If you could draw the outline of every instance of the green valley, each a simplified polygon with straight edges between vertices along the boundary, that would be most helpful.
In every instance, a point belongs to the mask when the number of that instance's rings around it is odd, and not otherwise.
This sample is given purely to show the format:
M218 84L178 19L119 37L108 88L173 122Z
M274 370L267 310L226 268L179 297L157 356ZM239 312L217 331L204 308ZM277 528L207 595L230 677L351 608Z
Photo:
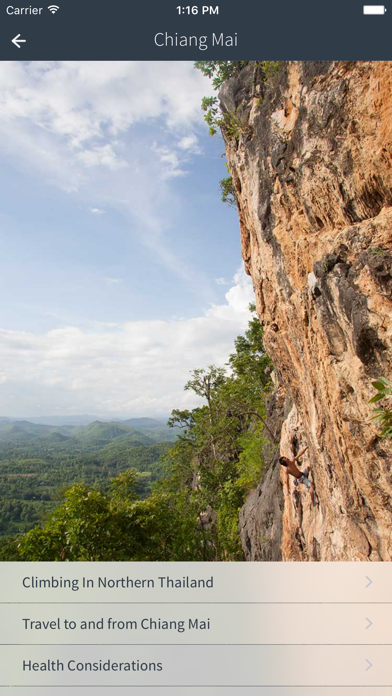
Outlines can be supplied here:
M244 336L237 336L234 350L224 367L211 366L191 371L185 390L199 397L199 406L190 410L173 409L168 425L149 419L131 419L127 421L94 421L82 426L71 423L60 425L2 422L0 438L1 525L0 560L59 561L159 561L240 561L244 558L238 526L239 512L248 494L258 483L264 460L276 448L266 420L266 404L272 388L270 360L264 349L262 326L253 315Z
M164 474L161 459L176 438L177 433L163 423L149 419L132 419L125 422L106 422L96 421L84 426L55 426L21 421L1 420L0 425L0 536L6 536L27 531L44 518L58 505L64 490L76 482L83 481L90 486L106 488L111 478L131 467L139 472L138 491L142 499L151 492L152 484ZM133 424L137 422L138 430Z

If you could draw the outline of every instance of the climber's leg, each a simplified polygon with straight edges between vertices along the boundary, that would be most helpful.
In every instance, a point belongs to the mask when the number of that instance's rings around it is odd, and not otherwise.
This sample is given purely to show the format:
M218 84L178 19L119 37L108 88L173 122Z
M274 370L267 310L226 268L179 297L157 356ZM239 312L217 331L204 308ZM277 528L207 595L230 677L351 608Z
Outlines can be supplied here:
M316 494L315 489L314 483L310 481L306 476L303 481L309 490L313 507L315 507L318 503Z
M312 486L312 484L308 477L304 474L301 478L301 483L302 483L310 490Z
M317 505L317 497L315 492L315 488L313 482L310 481L308 477L309 470L308 466L303 470L301 480L297 481L302 483L309 489L311 497L312 505L315 506Z

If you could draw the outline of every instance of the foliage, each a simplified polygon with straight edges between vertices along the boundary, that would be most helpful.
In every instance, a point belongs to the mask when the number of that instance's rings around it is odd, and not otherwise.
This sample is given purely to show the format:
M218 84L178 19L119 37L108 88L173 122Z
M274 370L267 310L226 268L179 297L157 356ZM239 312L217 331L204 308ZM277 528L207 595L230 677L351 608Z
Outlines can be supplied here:
M266 398L270 389L269 372L270 361L264 349L261 324L253 317L245 334L236 339L235 348L225 367L210 366L206 369L195 369L184 388L199 397L200 405L191 410L174 410L169 421L171 428L180 428L180 433L174 445L163 450L164 476L160 476L147 497L142 498L140 483L143 475L132 467L97 485L90 482L76 483L66 491L62 502L48 512L46 522L21 536L0 541L0 560L57 561L232 561L243 560L238 527L238 514L247 494L259 479L263 464L263 453L268 441L264 423Z
M205 114L204 118L209 127L209 131L210 135L214 135L220 131L230 138L235 138L239 139L240 135L249 132L250 128L245 118L232 111L222 112L220 109L218 99L217 97L203 97L201 107Z
M235 207L236 203L236 195L231 175L230 177L223 178L220 182L221 198L222 202L227 203L231 207Z
M240 439L241 452L239 458L237 487L243 490L244 494L255 487L258 483L260 479L260 453L268 441L268 432L266 437L264 430L264 425L259 421L252 430L248 430Z
M188 517L190 526L203 531L203 560L241 560L242 556L238 528L238 513L250 489L254 487L259 479L263 463L263 451L268 439L264 430L265 404L270 385L267 368L272 364L264 349L261 325L254 316L245 335L236 338L235 351L229 358L227 369L211 366L206 370L195 370L185 387L203 399L205 404L190 411L174 411L170 423L185 425L185 430L167 456L169 474L160 485L176 500L180 494L183 518ZM202 525L205 518L209 520L207 525Z
M214 89L219 90L222 86L225 80L239 73L242 68L249 64L249 61L196 61L194 64L195 68L199 69L203 75L211 79Z
M141 474L137 483L138 494L142 499L151 494L154 483L165 474L162 462L163 454L172 446L172 442L143 445L120 439L116 439L102 446L88 442L77 442L70 438L63 442L43 439L0 442L0 536L26 532L48 516L59 504L63 498L63 493L74 483L83 481L90 487L106 489L110 483L110 479L122 471L133 468Z
M217 97L203 97L201 105L202 110L205 112L204 120L205 120L209 127L209 131L210 135L214 135L224 126L223 121L219 106Z
M383 377L381 377L376 381L371 384L377 391L376 395L371 399L369 403L376 403L383 400L383 404L373 410L374 416L374 420L379 423L382 429L380 435L382 437L392 439L392 386L388 380Z
M244 336L238 336L235 342L235 352L230 355L229 360L229 364L233 371L240 377L246 379L251 389L253 384L253 388L254 398L258 398L260 388L265 388L268 384L268 379L266 376L266 369L272 365L271 360L265 350L263 339L263 330L257 317L253 316L249 322L248 327ZM255 304L249 306L250 313L254 314L256 310Z
M281 61L264 61L256 63L262 69L263 73L264 79L269 80L275 77L278 73L281 65Z
M281 61L199 61L194 62L195 68L200 70L206 77L210 78L215 91L220 90L226 80L240 73L242 69L249 65L254 65L254 75L253 88L263 85L277 74ZM241 134L247 134L250 129L246 119L237 111L221 112L218 97L203 97L201 107L205 114L205 120L209 127L210 134L214 135L220 131L230 138L239 138ZM259 94L258 104L262 105L262 93ZM253 92L251 96L256 96Z
M268 81L272 81L280 66L281 61L258 61L254 62L248 61L196 61L193 65L202 72L202 74L211 79L214 90L220 90L226 80L240 73L243 68L249 65L254 65L254 76L253 91L258 84L259 91L256 105L261 106L263 102L263 95L260 87ZM213 95L202 99L201 107L205 114L204 118L209 128L209 132L212 136L221 132L226 138L239 140L241 135L247 136L252 130L246 118L239 111L222 111L219 104L219 99ZM220 182L221 200L231 206L236 206L236 197L232 179L229 171L229 176L222 178ZM251 96L257 96L254 91Z
M387 250L377 246L372 246L374 247L370 247L368 251L372 254L376 256L380 256L382 257L387 256L388 252Z
M136 493L137 473L130 469L111 481L111 485L107 491L92 490L84 484L77 484L67 491L64 503L56 509L43 527L36 527L18 539L4 540L0 546L0 560L57 561L107 561L172 560L170 549L170 541L173 534L172 517L171 512L163 495L153 494L146 500L139 500Z

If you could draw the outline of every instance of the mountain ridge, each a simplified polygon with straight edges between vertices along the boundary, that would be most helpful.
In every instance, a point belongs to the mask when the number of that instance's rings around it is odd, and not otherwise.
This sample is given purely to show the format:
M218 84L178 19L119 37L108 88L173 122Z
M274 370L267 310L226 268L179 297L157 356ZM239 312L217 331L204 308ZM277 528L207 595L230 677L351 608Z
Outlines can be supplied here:
M36 424L60 426L63 425L88 425L94 421L109 422L123 422L133 424L132 421L138 422L147 421L162 425L166 425L168 417L162 417L162 419L158 419L146 417L122 418L118 417L100 416L88 414L76 414L72 416L36 416L26 417L0 416L0 422L12 422L25 421Z
M53 442L77 442L91 446L103 446L112 441L124 440L142 445L150 445L157 442L174 441L177 434L168 426L153 419L145 419L129 419L128 422L95 420L87 425L66 425L58 426L34 423L27 420L18 420L14 421L0 420L0 443L19 442L33 442L44 438L49 439ZM135 421L139 423L139 429L132 426L130 422Z

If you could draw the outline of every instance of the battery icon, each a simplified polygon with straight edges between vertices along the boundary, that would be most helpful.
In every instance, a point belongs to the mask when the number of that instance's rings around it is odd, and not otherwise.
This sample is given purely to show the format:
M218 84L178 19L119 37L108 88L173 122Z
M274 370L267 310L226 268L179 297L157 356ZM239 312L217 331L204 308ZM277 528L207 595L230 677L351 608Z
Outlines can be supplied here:
M388 9L383 5L364 5L363 8L363 14L366 15L383 15L386 13L386 9Z

